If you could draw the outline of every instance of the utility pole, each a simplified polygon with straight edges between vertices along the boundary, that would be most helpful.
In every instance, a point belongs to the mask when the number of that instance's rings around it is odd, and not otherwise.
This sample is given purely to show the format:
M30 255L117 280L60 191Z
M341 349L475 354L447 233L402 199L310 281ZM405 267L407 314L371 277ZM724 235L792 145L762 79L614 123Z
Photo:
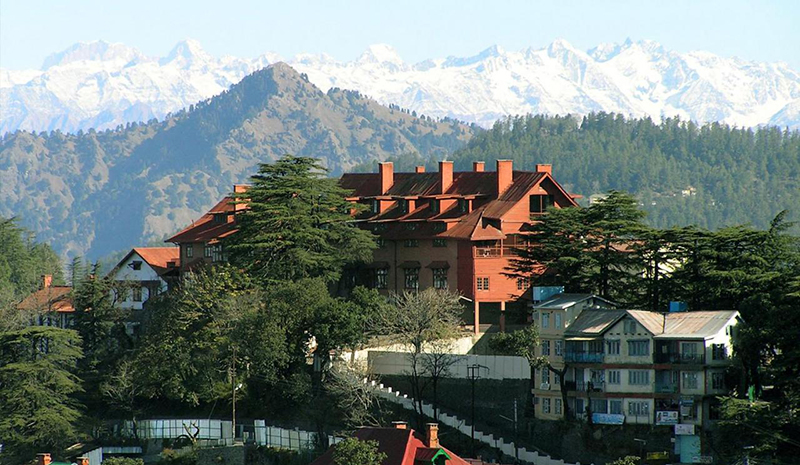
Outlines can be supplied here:
M514 438L515 458L516 463L519 463L519 456L518 433L518 407L517 400L515 397L514 402Z
M468 376L471 382L471 435L472 453L472 457L476 459L475 440L475 386L476 380L480 378L480 369L485 367L488 371L488 367L477 364L467 366Z
M233 441L235 444L236 432L236 393L237 389L236 378L236 348L234 345L233 350L232 371L231 375L232 395L232 431Z

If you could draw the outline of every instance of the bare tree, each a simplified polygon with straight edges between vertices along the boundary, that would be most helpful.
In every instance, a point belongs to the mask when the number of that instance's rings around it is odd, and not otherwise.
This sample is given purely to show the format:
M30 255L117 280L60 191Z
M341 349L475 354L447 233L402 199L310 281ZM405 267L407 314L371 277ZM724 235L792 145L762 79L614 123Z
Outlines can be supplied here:
M409 376L419 425L423 425L422 396L426 383L425 359L430 356L426 352L437 346L442 347L439 342L451 340L457 337L461 320L460 316L462 310L458 294L449 291L430 288L421 292L408 292L393 296L394 305L388 306L379 314L378 323L380 331L396 343L408 348ZM437 378L442 376L445 367L449 368L445 357L438 356Z
M378 394L378 390L371 382L375 378L368 370L365 364L356 361L348 363L342 362L333 365L326 388L336 400L337 407L343 412L345 424L352 429L361 426L380 426L380 420L374 416L374 412L381 410Z

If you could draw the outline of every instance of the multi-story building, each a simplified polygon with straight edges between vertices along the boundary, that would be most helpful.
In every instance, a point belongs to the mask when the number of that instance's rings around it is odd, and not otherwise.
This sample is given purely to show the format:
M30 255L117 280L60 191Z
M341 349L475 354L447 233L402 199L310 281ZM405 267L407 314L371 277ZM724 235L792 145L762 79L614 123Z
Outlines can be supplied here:
M181 273L190 270L201 264L219 263L227 261L227 253L225 249L225 239L237 231L236 220L236 214L245 210L246 206L241 203L236 203L233 197L225 197L200 218L165 241L176 244L180 251L179 261ZM233 185L235 194L247 191L248 185Z
M664 313L636 310L585 310L564 328L563 357L551 359L553 363L566 368L565 383L569 408L579 416L600 423L667 425L678 424L702 427L714 416L714 398L727 392L725 384L725 370L729 366L733 332L738 320L738 311L707 311ZM536 412L543 418L557 418L563 415L563 410L558 413L546 406L561 397L558 382L551 382L547 393L539 392ZM544 312L538 312L536 323L543 327ZM536 375L544 377L544 370L537 370Z
M550 206L560 208L576 206L575 196L568 193L553 179L551 165L536 165L535 171L514 171L511 160L498 160L496 172L485 171L483 162L476 162L470 172L453 172L453 162L440 161L438 173L426 173L422 166L412 173L395 173L392 163L379 163L379 173L351 173L341 176L340 185L352 192L350 201L367 205L368 209L357 217L361 227L373 231L378 237L379 248L375 251L373 262L360 270L360 279L385 293L424 289L431 287L456 290L473 303L473 320L475 333L480 332L480 305L491 303L499 308L499 324L504 328L506 303L518 300L528 289L527 280L506 276L514 248L525 244L528 227Z

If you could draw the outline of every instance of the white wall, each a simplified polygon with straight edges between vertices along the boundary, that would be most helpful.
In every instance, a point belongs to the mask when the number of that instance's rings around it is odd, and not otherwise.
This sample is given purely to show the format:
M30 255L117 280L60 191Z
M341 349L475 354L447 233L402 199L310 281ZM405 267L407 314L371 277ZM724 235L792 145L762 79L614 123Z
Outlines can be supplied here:
M136 283L159 281L160 292L167 290L167 283L157 274L154 269L135 252L128 257L111 277L114 281ZM142 286L142 298L140 303L133 300L131 291L127 292L125 299L117 303L120 308L136 310L141 310L143 304L149 297L149 290L146 286ZM141 270L135 270L129 265L134 261L142 261Z
M476 364L489 368L480 370L480 378L485 379L530 379L530 368L527 360L522 357L500 356L462 355L453 355L458 359L450 368L450 378L469 379L467 367ZM379 375L400 375L408 373L411 367L408 357L408 353L398 352L389 352L370 350L368 360L370 371Z

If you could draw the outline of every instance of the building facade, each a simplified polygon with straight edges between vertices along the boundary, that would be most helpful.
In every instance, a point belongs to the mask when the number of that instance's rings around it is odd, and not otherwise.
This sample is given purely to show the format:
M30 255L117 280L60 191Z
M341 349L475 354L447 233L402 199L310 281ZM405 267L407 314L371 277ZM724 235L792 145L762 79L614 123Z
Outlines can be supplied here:
M569 409L580 417L599 423L624 424L671 425L679 424L702 428L714 419L715 398L728 392L725 382L725 370L729 366L733 335L738 319L737 311L708 311L664 313L635 310L586 310L565 326L561 356L550 356L554 365L566 368L565 385ZM536 412L541 418L556 419L563 416L563 408L556 412L556 399L562 397L558 382L550 382L546 392L537 392ZM542 328L546 312L536 312L534 321ZM545 381L545 370L537 370L536 375Z
M563 208L577 206L574 195L568 193L553 179L551 165L536 165L535 171L514 171L511 160L498 160L495 172L486 172L484 162L476 162L470 172L453 172L453 162L440 162L438 173L426 173L422 166L412 173L395 173L392 163L379 163L379 173L355 173L342 175L340 185L352 192L350 201L366 205L367 209L356 218L360 226L373 232L378 238L379 247L374 253L373 262L359 270L359 280L385 293L422 290L431 287L456 291L473 303L473 326L476 333L480 332L480 305L490 303L499 306L501 330L505 326L505 304L519 299L528 289L528 281L506 276L514 248L526 245L529 226L549 207Z
M30 295L17 305L17 309L31 316L33 325L44 326L52 326L68 330L73 325L75 309L73 305L72 292L73 288L69 286L61 286L53 285L53 275L42 275L40 289Z

